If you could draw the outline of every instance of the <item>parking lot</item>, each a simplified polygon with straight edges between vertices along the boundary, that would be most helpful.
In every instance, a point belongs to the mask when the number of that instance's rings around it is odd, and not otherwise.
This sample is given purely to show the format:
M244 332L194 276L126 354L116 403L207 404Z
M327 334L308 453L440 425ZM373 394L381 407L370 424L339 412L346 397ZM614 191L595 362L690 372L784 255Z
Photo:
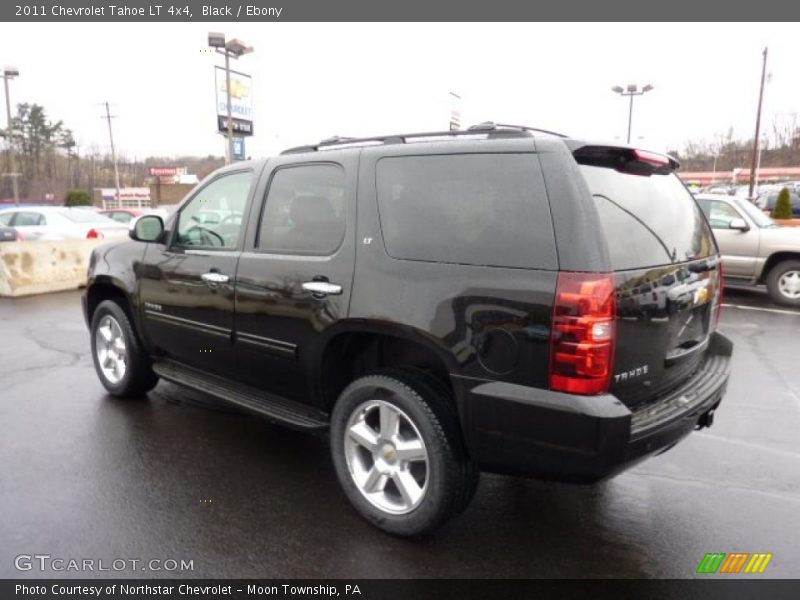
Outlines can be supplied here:
M258 577L537 577L691 577L706 552L767 552L775 554L763 577L800 578L800 444L800 372L798 366L800 313L773 306L762 291L726 290L721 328L736 343L730 388L711 429L696 433L674 449L611 480L592 487L551 484L485 474L470 509L429 539L412 541L393 538L371 527L356 514L337 485L324 437L291 431L221 406L213 400L162 382L145 400L125 401L108 398L94 373L78 292L0 301L0 507L0 577L40 576L14 569L15 555L41 553L63 558L193 560L192 572L104 573L111 576ZM44 573L78 578L81 573Z

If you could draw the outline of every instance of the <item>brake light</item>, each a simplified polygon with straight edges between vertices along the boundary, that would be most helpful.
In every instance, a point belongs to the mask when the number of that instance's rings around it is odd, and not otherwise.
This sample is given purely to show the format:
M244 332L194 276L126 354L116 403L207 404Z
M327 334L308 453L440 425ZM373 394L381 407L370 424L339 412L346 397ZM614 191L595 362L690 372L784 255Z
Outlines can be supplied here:
M669 165L669 159L661 155L655 153L642 150L634 150L633 152L636 160L642 162L661 167Z
M717 330L722 310L724 281L723 264L720 258L718 263L717 272L717 289L715 290L714 309L714 328Z
M101 239L105 236L101 232L93 228L92 227L87 234L86 238L89 239Z
M550 344L550 390L586 395L599 394L608 391L612 377L615 339L615 283L613 274L562 272L558 276Z

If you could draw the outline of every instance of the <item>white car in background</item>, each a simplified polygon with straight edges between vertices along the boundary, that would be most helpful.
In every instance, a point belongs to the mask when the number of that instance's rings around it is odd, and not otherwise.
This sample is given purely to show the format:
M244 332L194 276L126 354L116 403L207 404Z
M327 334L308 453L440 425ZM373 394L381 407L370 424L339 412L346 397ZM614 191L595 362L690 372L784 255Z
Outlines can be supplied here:
M43 206L39 207L13 207L0 209L0 226L14 227L25 241L50 241L76 239L114 239L127 237L128 225L114 221L92 210L62 207Z

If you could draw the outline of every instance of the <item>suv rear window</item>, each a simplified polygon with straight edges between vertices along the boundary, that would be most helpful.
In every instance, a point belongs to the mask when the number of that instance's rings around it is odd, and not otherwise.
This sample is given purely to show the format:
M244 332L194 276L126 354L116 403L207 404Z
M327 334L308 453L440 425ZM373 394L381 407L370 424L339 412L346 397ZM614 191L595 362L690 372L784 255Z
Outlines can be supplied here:
M700 209L691 195L675 174L653 174L645 176L620 172L608 167L581 165L580 168L594 198L607 243L613 270L623 270L678 263L709 256L716 252L713 235Z
M523 268L557 269L557 260L550 212L538 158L535 154L510 153L506 154L471 154L385 157L377 163L377 191L381 225L388 254L395 258L424 261Z

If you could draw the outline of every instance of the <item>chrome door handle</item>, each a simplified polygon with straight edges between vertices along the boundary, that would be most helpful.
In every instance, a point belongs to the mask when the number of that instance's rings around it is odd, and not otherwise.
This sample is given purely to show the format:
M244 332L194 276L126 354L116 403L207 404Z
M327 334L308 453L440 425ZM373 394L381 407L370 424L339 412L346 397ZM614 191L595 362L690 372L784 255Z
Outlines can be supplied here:
M316 295L342 295L342 286L337 284L332 283L325 281L311 281L302 283L302 289Z
M209 272L201 275L201 279L206 282L212 284L228 283L230 277L221 273L215 272Z

